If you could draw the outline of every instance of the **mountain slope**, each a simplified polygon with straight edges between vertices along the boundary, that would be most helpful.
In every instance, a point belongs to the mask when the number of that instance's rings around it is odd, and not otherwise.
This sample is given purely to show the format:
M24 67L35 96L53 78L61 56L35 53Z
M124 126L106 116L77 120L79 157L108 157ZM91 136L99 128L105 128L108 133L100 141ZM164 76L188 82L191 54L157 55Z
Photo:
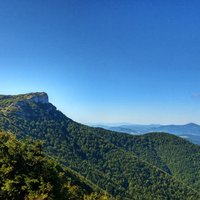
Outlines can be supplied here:
M23 142L17 141L15 137L11 134L0 132L0 199L11 199L15 200L32 199L38 199L42 200L46 199L53 200L59 199L60 200L69 200L86 199L84 198L91 199L94 194L98 200L104 197L96 194L94 188L90 185L82 178L78 175L66 167L64 168L53 159L46 156L41 150L42 147L40 142Z
M121 147L129 151L135 153L139 157L158 167L168 173L174 176L178 179L187 183L199 190L200 186L200 147L189 142L179 137L165 133L150 133L145 135L137 136L133 136L125 134L118 134L117 138L110 136L110 140L119 147Z
M188 170L188 166L180 171L165 158L170 154L166 151L162 155L161 149L165 147L164 144L170 149L172 141L175 139L167 134L162 134L157 138L157 134L153 134L141 136L134 136L112 132L99 128L93 128L79 124L68 118L55 108L52 104L48 103L48 99L45 93L33 93L29 94L16 96L0 96L0 129L10 131L16 134L19 139L28 136L34 139L40 139L45 141L45 149L48 154L55 156L65 165L80 173L88 179L119 199L196 199L200 198L198 191L199 187L199 176L197 176L193 183L189 176ZM172 155L173 163L177 157L179 160L180 165L189 162L197 175L200 167L198 156L200 152L199 148L184 140L180 139L183 143L176 149L181 152L188 144L188 150L192 156L184 158L183 153ZM166 144L161 142L166 140ZM179 154L183 157L178 158Z

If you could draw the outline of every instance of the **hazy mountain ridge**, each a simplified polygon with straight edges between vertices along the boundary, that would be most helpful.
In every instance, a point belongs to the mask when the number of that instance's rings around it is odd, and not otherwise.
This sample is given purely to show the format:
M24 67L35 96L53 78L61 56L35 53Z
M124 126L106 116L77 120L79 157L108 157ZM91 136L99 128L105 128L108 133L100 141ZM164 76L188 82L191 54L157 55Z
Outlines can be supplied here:
M27 135L35 139L42 139L45 143L45 149L48 154L56 157L64 164L75 170L94 183L114 196L118 199L183 199L199 199L200 195L197 191L200 186L200 178L197 172L200 170L200 160L198 156L200 153L200 148L180 138L166 134L157 133L138 136L133 136L126 134L120 134L116 132L107 131L100 128L92 128L75 122L64 115L59 111L52 104L32 101L27 103L26 99L26 95L20 97L20 101L25 102L10 109L6 109L16 101L16 96L9 98L9 101L0 101L0 105L4 108L4 112L0 111L0 128L4 130L12 132L16 134L19 139ZM190 155L183 150L186 148ZM191 173L190 169L194 170L195 173Z
M165 132L177 135L189 140L190 141L196 144L200 144L200 125L193 123L187 123L189 124L181 125L130 125L112 126L98 125L95 127L101 127L106 129L109 130L126 133L133 134L135 135L148 133L153 132Z

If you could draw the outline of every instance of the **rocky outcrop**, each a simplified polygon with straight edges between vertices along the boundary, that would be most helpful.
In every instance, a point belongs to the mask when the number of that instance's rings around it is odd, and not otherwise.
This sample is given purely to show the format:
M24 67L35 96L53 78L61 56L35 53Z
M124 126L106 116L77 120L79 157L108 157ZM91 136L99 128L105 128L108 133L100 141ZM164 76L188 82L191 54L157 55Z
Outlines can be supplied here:
M49 103L48 96L46 93L42 92L43 93L35 93L31 94L28 96L27 97L26 101L31 102L40 103L44 103L42 104L47 103Z
M38 92L36 93L32 93L16 95L0 95L0 113L3 113L4 115L8 115L11 113L15 112L19 115L28 117L30 115L30 109L32 109L32 111L38 107L34 104L48 104L49 102L48 95L44 92ZM31 114L34 115L33 112Z

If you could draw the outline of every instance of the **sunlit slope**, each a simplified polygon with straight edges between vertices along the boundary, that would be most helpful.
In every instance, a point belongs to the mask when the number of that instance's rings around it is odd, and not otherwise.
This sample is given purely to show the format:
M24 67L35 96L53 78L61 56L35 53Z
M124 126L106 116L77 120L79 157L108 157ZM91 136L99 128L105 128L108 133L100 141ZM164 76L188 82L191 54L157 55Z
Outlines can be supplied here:
M34 139L39 139L45 141L45 150L48 154L56 157L65 165L75 170L98 186L119 199L196 199L200 198L198 191L200 179L198 175L200 166L199 160L200 148L180 138L168 134L154 133L141 136L134 136L117 133L98 128L92 128L75 122L68 118L47 101L40 101L40 97L44 99L45 93L32 93L30 98L29 94L17 96L0 96L0 126L2 130L10 131L16 134L19 139L25 136L29 136Z

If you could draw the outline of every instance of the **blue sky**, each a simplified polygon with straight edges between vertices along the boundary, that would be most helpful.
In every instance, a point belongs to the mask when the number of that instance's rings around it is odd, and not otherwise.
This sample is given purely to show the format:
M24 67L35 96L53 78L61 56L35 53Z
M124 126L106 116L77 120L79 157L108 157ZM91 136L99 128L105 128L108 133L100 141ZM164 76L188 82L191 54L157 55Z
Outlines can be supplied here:
M118 122L123 122L147 124L153 123L172 124L181 124L191 122L200 123L200 2L196 0L189 1L185 0L180 1L176 0L163 1L157 0L125 0L103 0L99 1L91 0L13 0L9 1L0 1L0 67L1 75L0 94L15 94L39 91L46 91L49 95L50 101L68 116L81 123Z

